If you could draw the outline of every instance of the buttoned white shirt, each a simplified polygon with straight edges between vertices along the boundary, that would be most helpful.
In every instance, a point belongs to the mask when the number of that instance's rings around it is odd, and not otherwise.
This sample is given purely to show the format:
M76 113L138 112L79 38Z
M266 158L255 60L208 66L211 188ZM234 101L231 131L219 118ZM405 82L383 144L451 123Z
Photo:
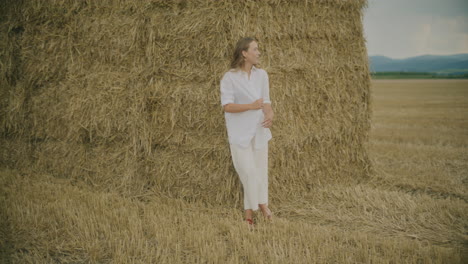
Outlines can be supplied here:
M263 97L263 103L271 103L269 95L269 80L267 72L263 69L252 66L251 73L249 78L248 73L244 71L231 69L224 74L220 82L221 100L221 105L223 106L229 103L242 104L250 104ZM256 109L237 113L225 112L225 119L227 130L229 143L238 145L244 148L248 147L252 139L255 137L255 149L260 149L266 146L272 137L270 129L263 127L261 123L264 121L264 114L262 109Z

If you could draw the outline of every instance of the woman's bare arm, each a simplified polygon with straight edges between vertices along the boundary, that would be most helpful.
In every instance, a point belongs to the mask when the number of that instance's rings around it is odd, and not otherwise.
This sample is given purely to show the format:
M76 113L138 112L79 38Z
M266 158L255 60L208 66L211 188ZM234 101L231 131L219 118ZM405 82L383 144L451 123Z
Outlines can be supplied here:
M239 104L229 103L225 105L224 106L224 111L227 112L235 113L242 112L246 111L251 110L261 109L263 106L263 98L259 99L250 104Z
M239 104L229 103L224 106L224 111L227 112L235 113L242 112L250 110L252 110L252 105L250 104Z
M266 102L263 106L263 110L265 114L269 114L273 115L273 110L271 106L271 104L267 103Z

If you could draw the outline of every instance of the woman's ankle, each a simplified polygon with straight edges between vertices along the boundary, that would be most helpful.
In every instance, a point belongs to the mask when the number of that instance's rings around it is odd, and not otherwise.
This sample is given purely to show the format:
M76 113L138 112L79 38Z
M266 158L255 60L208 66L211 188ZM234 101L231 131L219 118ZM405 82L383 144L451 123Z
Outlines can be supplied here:
M252 218L253 216L253 210L252 209L249 209L245 210L245 217L248 218Z

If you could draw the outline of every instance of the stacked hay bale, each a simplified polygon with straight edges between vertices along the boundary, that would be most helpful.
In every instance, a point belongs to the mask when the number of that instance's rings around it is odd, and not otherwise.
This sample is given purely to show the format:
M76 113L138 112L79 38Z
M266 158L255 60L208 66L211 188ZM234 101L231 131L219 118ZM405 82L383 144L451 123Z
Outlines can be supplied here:
M220 103L219 83L222 76L229 68L229 61L236 41L243 36L256 36L262 53L261 66L269 73L271 98L275 116L270 145L270 200L274 201L299 196L317 184L365 179L373 173L365 146L370 128L370 105L368 63L362 24L362 12L367 0L225 1L107 0L103 1L49 0L10 1L2 5L1 38L1 115L2 165L48 172L60 177L70 177L83 180L99 188L119 191L126 195L137 195L150 189L165 195L214 204L231 202L241 204L242 196L240 183L231 162L224 117Z

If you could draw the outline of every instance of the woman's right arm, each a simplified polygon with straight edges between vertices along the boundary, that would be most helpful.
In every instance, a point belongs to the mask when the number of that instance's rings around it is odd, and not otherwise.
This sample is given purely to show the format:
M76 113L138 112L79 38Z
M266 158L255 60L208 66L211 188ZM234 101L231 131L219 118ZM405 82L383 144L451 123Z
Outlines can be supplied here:
M242 112L246 111L251 110L251 105L249 104L239 104L229 103L225 105L224 106L224 111L227 112L235 113Z
M261 109L263 106L263 98L259 99L250 104L239 104L229 103L225 105L224 106L224 111L227 112L235 113L242 112L246 111L251 110Z

